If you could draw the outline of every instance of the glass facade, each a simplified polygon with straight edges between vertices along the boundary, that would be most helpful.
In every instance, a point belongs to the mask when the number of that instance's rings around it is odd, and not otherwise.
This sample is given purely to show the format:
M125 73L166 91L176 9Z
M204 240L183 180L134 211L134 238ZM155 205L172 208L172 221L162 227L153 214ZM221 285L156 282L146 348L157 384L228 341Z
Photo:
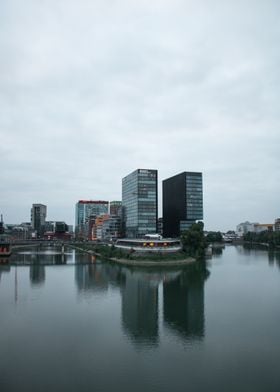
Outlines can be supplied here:
M203 211L202 178L202 173L186 173L186 220L199 220L203 219Z
M102 229L102 239L103 239L109 240L119 238L121 233L121 219L119 216L115 215L110 215L110 217L108 219L103 222Z
M126 237L131 238L143 237L146 234L157 232L157 204L158 200L157 191L157 170L143 169L138 169L122 179L122 203L124 211L125 231Z
M110 215L116 215L121 217L122 215L122 202L120 201L111 201L110 204Z
M81 236L88 237L88 228L89 220L90 216L98 216L108 214L109 201L95 200L97 201L91 200L80 200L76 205L76 214L75 218L76 220L75 226L76 224L76 234L80 234Z
M167 237L177 237L184 231L189 229L194 222L203 219L203 196L202 173L196 172L184 172L163 181L163 235Z
M32 229L36 230L37 231L37 235L41 235L46 221L47 210L47 206L42 204L34 204L32 205L31 214L31 223Z

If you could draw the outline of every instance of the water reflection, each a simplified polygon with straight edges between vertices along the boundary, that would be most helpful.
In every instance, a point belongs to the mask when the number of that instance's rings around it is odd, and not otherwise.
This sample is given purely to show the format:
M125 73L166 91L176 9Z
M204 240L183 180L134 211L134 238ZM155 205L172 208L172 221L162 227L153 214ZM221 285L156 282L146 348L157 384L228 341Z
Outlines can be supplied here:
M280 251L278 248L277 250L268 248L266 245L254 245L247 243L235 247L238 253L245 256L250 256L254 255L255 258L260 258L260 259L264 256L262 255L267 255L268 263L271 266L277 265L280 269Z
M10 265L6 264L6 260L5 263L3 261L3 265L1 262L0 267L0 283L1 281L1 275L5 273L9 273L11 268ZM1 261L2 263L2 258Z
M41 286L45 281L45 267L44 265L36 264L32 264L34 265L30 265L30 281L31 285L37 286Z
M124 268L122 272L125 278L121 292L122 296L122 320L123 328L133 341L139 343L150 344L154 345L158 343L158 335L159 331L158 322L158 281L153 279L153 278L149 273L145 273L135 270Z
M75 279L78 290L84 292L93 291L91 292L100 291L107 291L108 287L108 278L105 270L102 264L89 264L85 265L81 264L75 264Z
M42 248L38 247L36 248L28 249L13 253L10 258L10 262L17 265L24 264L30 265L31 264L55 265L65 264L70 261L73 257L73 252L62 253L60 249L57 249L53 247L47 248Z
M79 293L89 295L99 291L107 291L110 286L118 287L121 297L121 320L124 333L132 342L139 346L157 346L159 342L159 314L163 314L164 325L185 339L202 339L204 335L205 324L204 319L204 283L209 274L204 263L201 263L181 269L169 270L132 268L104 263L91 265L75 264L75 281ZM159 300L159 291L162 286L163 304ZM164 307L161 312L160 306Z
M166 327L169 333L173 333L185 340L201 339L205 336L204 303L204 283L209 274L205 264L201 262L182 268L165 269L155 268L135 268L100 262L94 256L76 253L62 254L53 249L43 252L39 249L35 251L24 251L16 255L16 265L26 264L30 266L29 275L31 288L43 286L47 277L47 265L66 264L68 259L74 264L74 280L79 296L95 300L95 294L106 296L110 287L115 289L119 292L121 309L120 314L120 319L124 335L138 347L158 347L160 339L160 331Z
M268 251L268 257L269 265L273 266L275 263L280 269L280 253L279 251L275 251L272 250Z
M212 255L216 256L217 257L221 257L225 248L226 247L213 247L212 250Z
M200 339L204 337L204 282L208 275L209 274L206 269L203 267L198 269L186 270L174 279L163 284L163 293L164 303L163 307L164 321L167 326L180 334L185 338L193 338Z

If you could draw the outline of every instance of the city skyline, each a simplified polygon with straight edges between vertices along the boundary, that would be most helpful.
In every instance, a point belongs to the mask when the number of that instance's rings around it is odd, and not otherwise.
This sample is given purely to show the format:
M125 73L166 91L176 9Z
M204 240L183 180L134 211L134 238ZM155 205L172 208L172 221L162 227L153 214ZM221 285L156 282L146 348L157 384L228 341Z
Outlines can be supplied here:
M76 210L77 204L80 202L84 202L89 203L91 200L93 203L100 202L100 197L93 201L93 198L85 199L87 198L81 198L78 200L76 200L73 206L72 216L69 220L63 219L66 222L71 225L75 226L76 218L77 211ZM158 218L162 218L163 214L162 207L163 207L162 200L163 193L162 192L162 184L169 179L164 178L161 182L158 182L158 195L161 195L158 198ZM204 223L206 230L221 230L219 231L235 230L235 227L241 222L239 222L234 226L229 226L224 228L212 227L208 227L207 222L205 222L205 216L202 220ZM19 224L25 222L30 222L30 207L29 208L29 214L26 212L26 219L20 220L14 222L5 220L5 213L1 210L0 213L3 215L5 224ZM42 205L46 204L48 209L48 221L62 221L61 219L57 219L57 217L51 213L49 215L49 206L45 203L38 201L36 203L32 203L32 205ZM269 220L264 222L268 223L274 223L275 219L277 219L277 215L276 215ZM108 213L109 211L109 206L111 202L115 203L115 200L107 200L106 203L108 203ZM176 172L173 177L179 175ZM261 220L258 216L255 220ZM205 195L203 195L203 204L204 200ZM67 215L71 217L71 213ZM248 218L243 218L244 221ZM122 197L120 194L120 200ZM120 178L120 183L122 182ZM132 172L136 170L134 169Z
M2 57L0 77L1 90L0 145L0 210L6 223L18 223L29 220L30 208L33 203L41 203L48 206L48 219L74 223L74 204L81 199L121 200L121 179L137 167L158 168L158 183L183 171L202 172L204 189L204 220L206 229L227 231L243 221L271 223L279 216L280 167L279 154L280 137L279 128L279 53L278 46L280 35L278 18L280 3L274 0L235 1L169 0L149 2L145 0L126 1L85 0L81 4L71 0L41 2L12 0L0 3L0 45ZM162 216L162 193L159 185L159 216Z

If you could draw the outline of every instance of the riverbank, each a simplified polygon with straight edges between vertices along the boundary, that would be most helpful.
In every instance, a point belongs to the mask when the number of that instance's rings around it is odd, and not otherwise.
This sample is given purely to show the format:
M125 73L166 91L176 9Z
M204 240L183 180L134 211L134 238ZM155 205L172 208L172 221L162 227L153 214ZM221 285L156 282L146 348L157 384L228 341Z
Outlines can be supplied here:
M120 264L134 266L145 266L149 267L150 266L152 267L159 266L163 267L164 266L168 267L173 266L178 266L191 264L197 261L196 260L196 259L189 257L188 258L181 260L166 260L160 261L144 260L128 259L124 259L110 258L107 260Z
M188 265L196 262L196 259L192 257L187 257L183 259L179 259L169 260L168 259L162 260L150 260L138 258L131 259L127 258L122 258L110 257L94 251L92 250L82 248L71 245L71 247L79 251L90 254L105 260L109 262L132 266L142 266L153 267L158 266L162 267L179 266Z

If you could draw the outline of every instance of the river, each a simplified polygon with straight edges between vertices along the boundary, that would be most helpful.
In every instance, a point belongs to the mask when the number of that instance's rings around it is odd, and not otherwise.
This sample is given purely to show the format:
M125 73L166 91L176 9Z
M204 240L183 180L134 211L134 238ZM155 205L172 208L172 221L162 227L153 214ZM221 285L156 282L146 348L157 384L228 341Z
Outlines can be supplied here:
M173 269L128 267L106 263L87 255L70 250L62 255L54 248L22 251L13 255L9 264L0 265L0 392L35 391L99 392L116 391L129 392L226 391L267 392L280 390L280 255L261 250L252 250L237 246L226 246L225 250L203 263Z

